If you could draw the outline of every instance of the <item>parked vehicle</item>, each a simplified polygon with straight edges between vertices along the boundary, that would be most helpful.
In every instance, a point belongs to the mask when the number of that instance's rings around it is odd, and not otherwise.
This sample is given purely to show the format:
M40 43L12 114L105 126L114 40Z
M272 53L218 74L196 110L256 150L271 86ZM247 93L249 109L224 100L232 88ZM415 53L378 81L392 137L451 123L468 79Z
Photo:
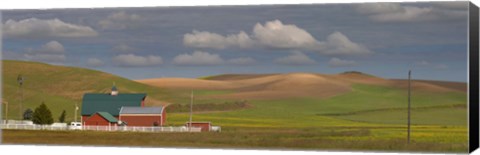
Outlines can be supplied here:
M82 130L82 123L80 122L71 122L69 126L69 129L72 130Z

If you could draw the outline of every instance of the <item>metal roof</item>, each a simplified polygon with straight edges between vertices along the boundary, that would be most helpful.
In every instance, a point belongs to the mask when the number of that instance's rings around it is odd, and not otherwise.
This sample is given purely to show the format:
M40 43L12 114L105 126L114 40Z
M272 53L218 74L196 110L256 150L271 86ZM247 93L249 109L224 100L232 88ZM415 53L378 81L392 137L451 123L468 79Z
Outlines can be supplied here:
M120 111L120 114L162 114L163 107L159 106L157 107L122 107Z
M113 96L109 94L98 94L88 93L83 95L81 115L91 115L97 112L106 112L114 116L118 116L120 111L121 107L125 106L140 107L143 100L145 99L146 95L145 93L131 94L120 94Z
M97 113L108 121L112 123L112 122L115 123L119 121L113 116L109 113L105 112L97 112Z

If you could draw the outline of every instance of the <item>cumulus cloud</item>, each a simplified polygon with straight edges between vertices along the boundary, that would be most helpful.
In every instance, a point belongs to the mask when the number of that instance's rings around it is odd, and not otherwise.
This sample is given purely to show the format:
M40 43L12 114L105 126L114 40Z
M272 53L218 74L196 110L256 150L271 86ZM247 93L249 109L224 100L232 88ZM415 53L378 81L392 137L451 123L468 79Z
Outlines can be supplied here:
M300 28L295 25L284 24L278 20L268 21L263 25L258 23L254 26L253 33L258 42L265 46L273 48L296 48L315 47L318 41L309 33L305 30Z
M374 53L364 46L360 44L352 42L350 39L343 34L339 32L335 32L333 33L327 37L327 41L319 43L322 45L320 49L320 52L324 54L331 55L356 55L369 54Z
M466 17L468 11L464 10L453 10L448 8L458 8L462 4L444 4L443 8L431 6L427 7L407 6L402 5L397 3L369 3L367 4L360 4L357 8L357 12L369 15L369 18L374 21L381 22L420 22L441 20L448 19L454 19L462 17ZM466 4L464 7L466 8Z
M332 67L348 67L355 66L358 64L354 61L348 60L344 60L337 58L334 57L333 59L332 57L328 63L329 66Z
M224 64L224 60L217 54L211 54L207 52L199 51L195 51L191 54L181 54L177 56L173 59L173 63L177 65L194 66L214 65Z
M25 52L24 57L28 60L38 61L47 62L54 62L52 63L59 62L64 62L66 59L64 46L60 43L56 41L51 41L47 43L36 49L28 48L26 54Z
M100 67L104 65L104 62L101 60L97 58L89 58L87 61L87 66L94 67Z
M199 48L226 49L224 48L230 47L234 47L247 48L252 46L253 42L251 38L244 32L242 31L237 34L232 34L225 36L220 35L220 34L208 32L206 31L201 31L193 30L192 33L188 33L184 35L184 37L183 42L185 46Z
M138 25L145 19L140 16L136 14L127 14L126 12L122 11L120 12L118 12L110 14L106 19L101 20L98 22L101 28L103 29L107 29L120 30L138 26Z
M306 55L299 51L293 51L292 54L285 57L282 57L275 60L274 62L279 64L288 65L310 65L318 63L314 60L310 58Z
M229 64L236 65L251 65L256 63L256 60L252 58L248 57L242 57L238 58L230 59L226 62Z
M48 37L46 38L59 37L67 38L84 37L91 37L99 35L95 30L87 26L82 26L64 22L56 18L54 19L44 19L30 18L26 19L17 21L11 19L6 21L3 25L3 33L6 37L25 38L43 38Z
M250 48L257 45L269 48L315 51L322 53L320 54L337 55L366 54L374 53L361 44L353 42L345 35L339 32L335 32L328 36L326 41L319 41L312 36L309 32L292 24L283 24L280 20L266 21L265 24L258 23L254 26L252 35L248 35L243 31L237 34L233 34L225 36L211 32L194 30L192 33L185 34L183 40L184 45L190 47L202 48L223 49L230 47Z
M163 62L162 57L158 56L151 55L147 56L139 56L132 54L122 54L112 58L113 63L118 66L123 67L138 67L155 66L163 64Z

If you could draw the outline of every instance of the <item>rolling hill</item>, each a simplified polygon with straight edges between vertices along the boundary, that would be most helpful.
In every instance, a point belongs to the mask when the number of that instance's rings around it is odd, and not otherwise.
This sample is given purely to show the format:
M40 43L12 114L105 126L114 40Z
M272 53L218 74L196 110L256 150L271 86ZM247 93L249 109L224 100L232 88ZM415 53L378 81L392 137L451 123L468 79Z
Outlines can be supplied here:
M24 96L23 111L27 108L33 109L44 101L51 110L55 119L59 116L62 110L67 110L67 121L73 121L74 108L76 103L81 107L81 99L83 94L88 92L103 93L109 92L111 87L114 82L121 93L130 92L145 92L149 94L146 100L147 105L160 105L167 104L168 98L172 99L172 95L160 88L150 86L117 76L99 71L74 67L59 66L36 62L17 61L7 60L2 60L2 77L3 101L8 102L9 106L8 119L18 119L20 116L20 104L21 95L19 87L16 80L18 75L23 75L25 79L23 87L24 91Z
M211 76L198 79L180 78L163 78L132 81L121 77L98 71L73 67L57 66L42 63L4 60L2 75L3 100L9 103L9 118L17 119L20 113L19 109L20 94L16 79L19 74L25 75L25 98L24 107L33 109L43 101L50 107L56 120L62 110L67 110L67 121L71 121L75 103L79 103L83 93L88 92L108 93L114 81L121 92L143 92L148 93L146 105L171 105L167 109L167 126L182 126L189 118L190 91L195 92L193 121L207 121L222 127L222 133L186 134L134 134L126 133L119 138L118 133L96 132L92 133L80 132L60 132L38 133L42 135L25 138L24 134L37 135L37 133L11 131L4 136L9 141L31 142L35 138L37 143L52 144L56 143L89 144L132 144L124 142L126 136L132 136L138 145L145 146L149 145L196 146L201 143L207 146L226 146L242 144L258 148L262 143L266 146L283 147L288 146L306 148L322 148L330 144L340 148L356 146L360 148L382 148L389 150L398 148L408 150L412 147L420 149L458 151L468 149L467 106L466 83L420 80L412 80L412 133L413 145L405 145L405 124L407 117L406 91L407 81L400 79L386 79L358 72L348 72L337 74L299 73L273 74L230 74ZM78 135L77 142L65 141L64 136ZM90 137L101 137L110 141L99 141ZM11 133L19 135L12 137Z
M184 89L205 90L223 90L234 91L234 93L215 95L216 98L243 99L273 99L299 97L314 97L327 98L347 93L352 91L352 85L357 84L361 84L390 87L403 89L407 88L407 80L384 79L358 72L346 72L344 73L330 75L313 73L297 73L275 74L229 74L213 76L200 79L174 78L166 78L138 80L138 82L157 87L168 89L175 89L180 90ZM430 92L466 92L466 83L419 80L413 80L412 87L413 91Z

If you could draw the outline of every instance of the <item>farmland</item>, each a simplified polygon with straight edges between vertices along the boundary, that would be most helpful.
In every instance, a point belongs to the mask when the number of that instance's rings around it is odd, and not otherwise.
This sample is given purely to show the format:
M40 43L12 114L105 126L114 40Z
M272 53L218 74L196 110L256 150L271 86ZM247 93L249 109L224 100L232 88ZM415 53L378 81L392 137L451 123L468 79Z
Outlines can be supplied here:
M26 131L4 130L2 139L3 143L22 144L98 145L107 146L190 147L280 149L299 149L320 150L324 149L345 150L421 151L438 152L466 152L468 137L467 133L466 84L460 83L421 81L413 81L412 104L412 144L406 144L406 94L405 81L385 79L357 72L333 75L306 73L256 75L228 75L210 76L199 79L154 79L133 81L105 73L80 68L64 67L28 62L4 61L4 97L8 99L13 108L18 102L16 81L16 76L21 73L30 78L25 86L25 107L33 108L44 100L52 109L55 115L63 109L73 108L73 104L80 101L81 94L85 92L107 92L114 79L121 92L148 92L147 106L168 105L185 109L189 103L191 90L195 95L196 111L193 116L193 121L208 121L223 128L221 133L197 133L193 134L177 133L121 133L73 131L56 132L50 131ZM183 125L188 119L189 115L183 110L168 112L167 125ZM5 67L24 66L14 70ZM10 117L18 116L14 109ZM28 72L32 67L39 67L33 71Z

